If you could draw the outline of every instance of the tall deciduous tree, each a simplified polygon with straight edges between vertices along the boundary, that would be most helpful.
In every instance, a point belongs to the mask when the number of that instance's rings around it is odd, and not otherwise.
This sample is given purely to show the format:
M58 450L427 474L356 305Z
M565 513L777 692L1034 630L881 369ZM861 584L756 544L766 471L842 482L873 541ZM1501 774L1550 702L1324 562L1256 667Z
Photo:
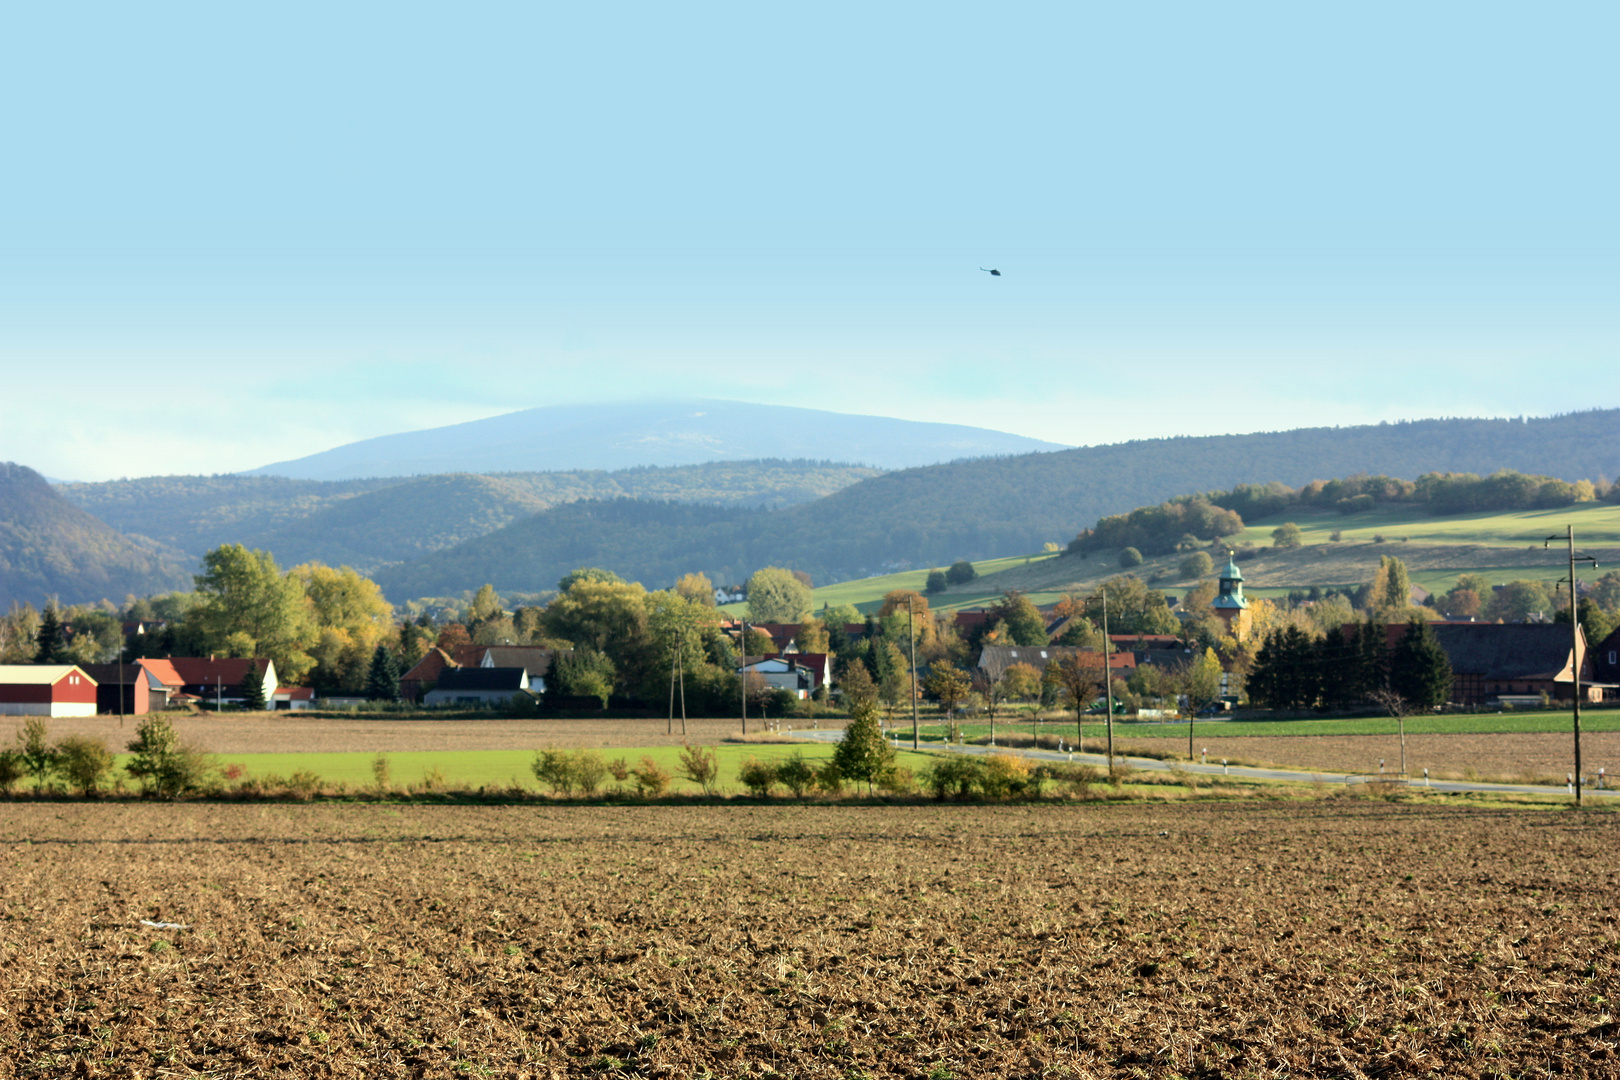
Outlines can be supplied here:
M748 613L750 621L772 623L798 623L809 617L812 610L812 590L791 571L778 567L766 567L756 572L748 581Z
M316 622L301 581L294 577L282 575L269 552L248 549L239 544L225 544L203 555L203 572L194 578L199 599L188 615L203 642L213 651L229 652L228 641L237 634L236 643L250 642L253 655L274 660L278 674L288 685L299 685L314 664L306 649L316 639Z
M1045 626L1045 620L1031 600L1017 590L1008 590L991 610L992 618L1001 621L1004 625L1006 635L1012 645L1034 647L1049 644Z
M710 607L715 607L715 588L711 580L704 573L686 573L676 583L674 588L675 592L690 602Z
M948 718L953 714L956 706L965 699L972 688L970 678L966 672L947 664L934 664L923 681L924 691L939 702L944 715Z

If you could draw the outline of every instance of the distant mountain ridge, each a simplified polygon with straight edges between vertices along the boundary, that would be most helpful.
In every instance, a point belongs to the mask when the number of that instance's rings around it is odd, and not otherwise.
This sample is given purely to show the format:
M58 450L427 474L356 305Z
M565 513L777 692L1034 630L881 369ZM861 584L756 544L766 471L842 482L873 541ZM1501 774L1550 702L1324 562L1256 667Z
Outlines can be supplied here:
M297 459L271 464L243 473L299 479L342 480L465 472L478 474L576 470L615 470L646 466L681 466L721 460L802 459L847 462L884 468L902 468L972 457L1061 449L1063 445L976 427L709 399L698 400L539 407L466 423L363 440Z
M976 559L1038 551L1046 541L1064 543L1100 517L1185 494L1277 479L1292 486L1366 471L1411 479L1430 471L1490 473L1505 468L1573 480L1620 475L1620 409L1527 420L1437 420L1227 436L1177 437L886 472L807 504L773 510L701 517L647 503L556 507L461 544L379 572L376 579L390 597L456 594L489 581L502 590L531 592L553 587L557 578L577 565L598 565L655 588L669 585L671 567L708 573L715 580L738 581L765 564L805 570L820 584L876 574L897 564L944 566L959 558Z
M46 479L29 467L12 463L0 463L0 605L26 601L38 606L53 595L66 605L107 599L121 603L127 594L145 595L190 586L192 577L183 568L140 546L61 496Z

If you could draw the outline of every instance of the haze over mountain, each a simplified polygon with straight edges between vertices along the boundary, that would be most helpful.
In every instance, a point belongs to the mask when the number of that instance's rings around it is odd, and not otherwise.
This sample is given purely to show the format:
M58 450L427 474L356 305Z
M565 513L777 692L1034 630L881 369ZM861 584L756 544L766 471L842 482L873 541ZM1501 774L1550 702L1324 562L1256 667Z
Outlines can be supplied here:
M541 407L446 427L383 436L247 471L244 475L271 475L297 479L342 480L463 472L486 473L688 465L720 460L803 459L849 462L887 469L912 467L966 458L1064 449L1058 444L983 428L710 399Z
M67 604L109 599L120 603L127 594L145 595L191 586L191 575L165 558L142 548L101 521L63 498L47 481L30 467L0 462L0 605L26 601L39 606L52 595Z

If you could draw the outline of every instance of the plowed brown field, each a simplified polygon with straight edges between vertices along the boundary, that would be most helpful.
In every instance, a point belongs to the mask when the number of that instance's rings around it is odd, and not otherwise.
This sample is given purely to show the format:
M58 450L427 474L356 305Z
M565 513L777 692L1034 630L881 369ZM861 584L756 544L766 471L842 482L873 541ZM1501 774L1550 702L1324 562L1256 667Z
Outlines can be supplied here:
M1602 811L1487 809L1335 797L1303 802L880 808L815 806L597 807L0 803L0 1076L488 1076L1115 1077L1616 1075L1618 818ZM186 924L186 929L143 928L140 919Z

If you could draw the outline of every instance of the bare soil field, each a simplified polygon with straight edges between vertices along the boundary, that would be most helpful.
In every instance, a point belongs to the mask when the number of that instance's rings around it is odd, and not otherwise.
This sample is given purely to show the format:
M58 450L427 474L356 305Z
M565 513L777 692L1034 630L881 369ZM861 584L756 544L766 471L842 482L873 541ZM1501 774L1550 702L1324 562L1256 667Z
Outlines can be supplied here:
M1482 779L1562 783L1573 766L1573 740L1569 733L1496 733L1407 735L1407 773L1420 777L1426 767L1434 779ZM1387 735L1211 738L1196 737L1195 751L1208 749L1211 762L1223 758L1336 772L1376 774L1383 758L1390 773L1399 771L1400 741L1393 730ZM1591 775L1604 767L1613 787L1620 784L1620 732L1588 732L1582 738L1583 770ZM1138 749L1160 754L1167 749L1162 739L1149 743L1127 744L1127 752Z
M931 1077L1594 1076L1620 1073L1616 818L1614 814L1334 797L1306 801L1013 807L932 806L480 807L340 805L0 803L0 1076Z

